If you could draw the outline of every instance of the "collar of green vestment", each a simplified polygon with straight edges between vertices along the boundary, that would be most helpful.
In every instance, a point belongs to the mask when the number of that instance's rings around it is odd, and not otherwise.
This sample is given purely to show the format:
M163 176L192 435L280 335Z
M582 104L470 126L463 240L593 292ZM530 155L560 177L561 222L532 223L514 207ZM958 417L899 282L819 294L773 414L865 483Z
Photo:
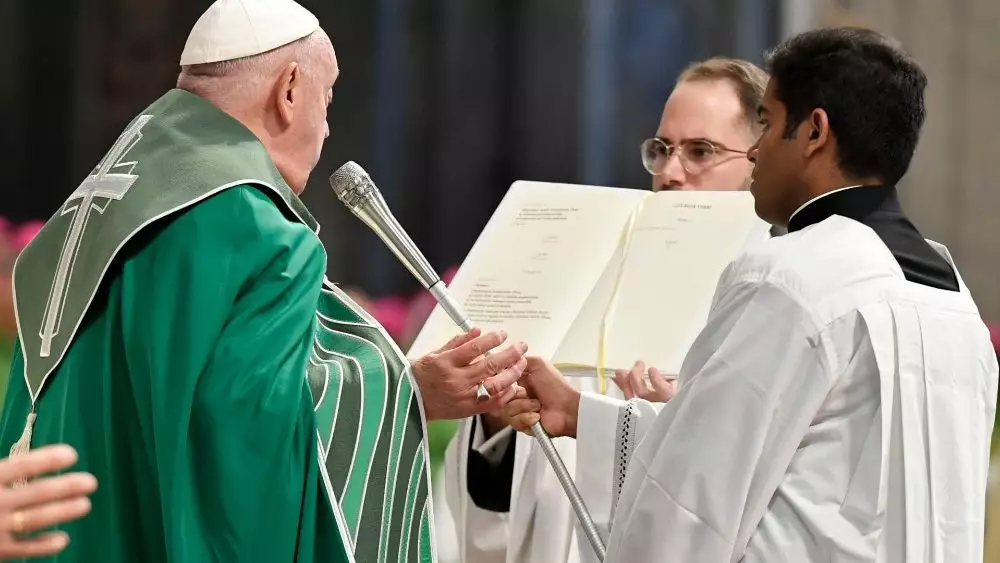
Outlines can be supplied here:
M34 402L38 398L48 377L58 365L72 341L102 281L125 244L145 228L230 187L252 184L266 191L290 219L302 222L318 233L318 224L279 174L261 141L238 121L196 95L175 88L164 95L133 120L93 171L88 175L18 257L13 272L14 294L20 342L24 359L26 382Z

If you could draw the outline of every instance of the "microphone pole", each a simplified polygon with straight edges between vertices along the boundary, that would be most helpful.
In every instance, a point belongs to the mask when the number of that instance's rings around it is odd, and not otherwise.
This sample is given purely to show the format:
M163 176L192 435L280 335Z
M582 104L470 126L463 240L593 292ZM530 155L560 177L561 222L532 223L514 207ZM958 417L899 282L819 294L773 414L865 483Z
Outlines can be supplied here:
M459 305L450 296L444 283L392 214L374 183L364 168L350 160L334 172L330 179L331 186L344 205L374 231L412 274L436 299L442 308L459 327L467 332L473 325ZM561 457L541 424L537 422L530 428L563 488L590 543L601 561L605 559L605 547L589 512ZM477 390L477 401L489 400L489 393L481 382Z

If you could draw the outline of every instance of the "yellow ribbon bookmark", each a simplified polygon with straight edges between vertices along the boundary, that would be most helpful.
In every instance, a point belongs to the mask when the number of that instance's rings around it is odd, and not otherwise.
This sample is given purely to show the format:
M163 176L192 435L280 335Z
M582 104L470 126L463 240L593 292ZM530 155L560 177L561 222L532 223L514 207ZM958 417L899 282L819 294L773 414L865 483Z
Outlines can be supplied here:
M622 235L622 252L612 292L601 322L598 340L597 369L600 393L607 394L607 366L606 362L607 350L607 338L610 328L624 271L624 267L631 247L634 225L646 201L653 193L648 193L640 202L630 215L627 225ZM556 365L557 368L568 368L589 369L595 367L565 363Z

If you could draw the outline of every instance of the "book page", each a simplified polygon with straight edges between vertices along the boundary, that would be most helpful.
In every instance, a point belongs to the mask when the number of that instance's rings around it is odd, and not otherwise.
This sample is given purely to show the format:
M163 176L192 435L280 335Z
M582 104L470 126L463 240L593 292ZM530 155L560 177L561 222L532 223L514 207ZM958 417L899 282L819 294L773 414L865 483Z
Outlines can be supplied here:
M647 193L639 190L534 182L516 182L499 205L450 285L449 293L462 307L472 323L485 331L503 329L509 333L508 342L523 341L529 345L529 354L551 357L617 247L628 219ZM439 305L434 310L408 352L409 358L415 358L437 349L460 331Z
M725 268L748 242L767 238L768 225L756 216L750 192L660 192L646 199L634 225L621 271L607 272L595 287L553 359L553 363L597 366L601 334L600 328L613 296L616 300L607 321L605 345L605 367L609 369L628 368L639 359L669 374L677 374L688 349L706 321L718 279Z
M566 377L596 377L599 363L599 345L601 337L601 324L613 296L623 267L624 247L629 233L623 229L622 242L615 250L608 262L607 266L570 326L563 340L550 359ZM626 366L612 366L616 368L631 367L631 363ZM652 191L646 195L651 197ZM638 220L638 212L634 219Z

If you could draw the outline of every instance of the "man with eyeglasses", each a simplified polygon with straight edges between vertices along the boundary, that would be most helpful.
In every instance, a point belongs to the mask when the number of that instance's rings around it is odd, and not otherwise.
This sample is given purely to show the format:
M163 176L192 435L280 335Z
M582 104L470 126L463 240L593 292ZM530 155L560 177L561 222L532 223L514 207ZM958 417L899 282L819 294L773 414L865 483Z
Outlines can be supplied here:
M759 137L755 104L761 99L768 78L763 71L748 61L718 58L694 64L683 72L666 104L655 136L641 143L641 154L644 167L652 176L652 190L732 190L748 188L753 165L746 158L747 150Z
M460 557L463 563L569 563L598 561L584 535L578 532L576 519L564 493L536 443L526 435L512 436L505 417L485 414L463 421L446 454L446 491L450 510L455 518ZM715 58L690 65L680 76L664 108L656 136L641 143L642 166L652 175L652 190L747 190L753 166L745 155L759 135L757 109L762 100L767 80L766 72L746 60ZM580 410L579 441L557 440L556 445L574 476L598 527L606 530L610 522L614 488L614 438L622 400L637 397L661 403L673 394L672 384L652 368L648 382L641 377L647 368L640 362L629 372L619 372L614 379L622 393L611 391L608 396L587 393ZM548 364L534 358L535 370Z

